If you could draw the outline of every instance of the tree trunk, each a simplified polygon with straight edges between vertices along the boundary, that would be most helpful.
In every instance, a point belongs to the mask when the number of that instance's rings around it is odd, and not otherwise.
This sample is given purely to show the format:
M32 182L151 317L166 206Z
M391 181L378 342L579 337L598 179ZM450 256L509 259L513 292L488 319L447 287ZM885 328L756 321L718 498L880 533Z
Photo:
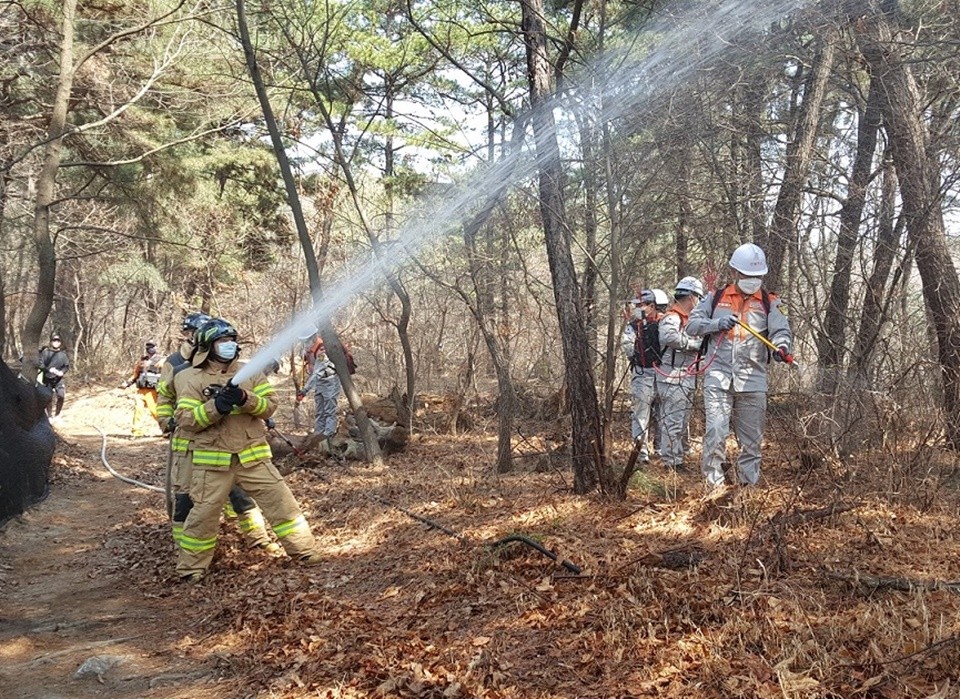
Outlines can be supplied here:
M571 404L572 436L571 442L575 492L583 494L598 486L606 492L615 493L615 481L604 459L604 449L593 368L571 248L571 241L564 210L562 187L563 174L555 123L549 103L552 95L542 0L521 0L522 28L526 50L536 152L539 169L539 195L541 216L558 317L558 327L565 365L565 373Z
M285 187L288 201L294 220L304 257L314 304L319 306L322 301L322 292L318 266L293 174L269 99L249 33L244 0L235 0L239 33L247 67L259 101ZM357 422L367 460L375 464L383 464L377 435L370 421L360 395L347 368L346 356L341 343L329 319L319 319L318 324L327 354L334 363L344 391Z
M40 172L37 179L33 227L33 236L38 258L37 289L34 303L24 324L22 341L24 359L22 373L29 381L36 376L39 357L39 349L42 331L53 304L56 276L56 263L55 244L50 232L50 214L55 195L56 181L61 159L61 151L74 75L74 29L77 0L64 0L59 72L47 133L47 139Z
M862 54L880 91L880 106L900 184L903 214L908 235L914 248L917 266L921 278L924 298L936 332L943 390L942 402L947 443L954 449L960 448L960 282L946 240L940 193L940 169L938 161L927 149L926 135L921 116L923 106L915 80L902 55L902 43L896 42L890 23L895 7L887 11L880 11L872 16L857 37Z
M824 388L834 379L832 369L842 366L846 349L845 330L849 325L848 309L853 256L859 239L859 230L866 197L866 189L870 180L880 121L879 92L871 82L864 111L860 115L857 146L846 199L841 210L837 249L824 323L818 338L819 367L828 371L821 374L821 384ZM838 387L838 383L834 381L833 386Z
M902 216L894 222L896 205L897 178L893 164L886 156L884 160L878 233L873 254L874 265L867 283L859 328L856 336L851 364L851 374L856 384L869 386L867 379L872 356L882 325L886 318L886 309L889 305L887 283L896 253L905 220Z
M781 286L784 263L788 247L793 245L796 235L801 203L808 174L828 80L834 62L836 35L836 29L832 27L827 30L807 80L798 118L794 140L787 147L784 177L775 207L771 226L765 248L769 271L766 277L766 286L776 290Z
M7 335L6 328L6 287L5 278L2 266L0 266L0 357L6 356ZM7 195L7 187L8 177L6 171L0 171L0 248L5 248L5 218Z

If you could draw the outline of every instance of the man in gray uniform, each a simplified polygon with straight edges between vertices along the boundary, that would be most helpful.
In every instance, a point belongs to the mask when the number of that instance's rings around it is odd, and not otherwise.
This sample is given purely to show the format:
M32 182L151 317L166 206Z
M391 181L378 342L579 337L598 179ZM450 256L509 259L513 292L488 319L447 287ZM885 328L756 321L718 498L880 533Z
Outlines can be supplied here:
M656 384L657 395L660 399L660 453L665 466L677 470L683 470L684 456L688 447L688 427L696 385L696 370L701 340L690 336L686 329L691 311L704 296L703 284L696 278L689 275L678 282L674 294L675 302L659 321L659 337L662 350L662 361Z
M767 401L767 369L771 354L766 345L750 333L741 323L751 327L780 349L771 355L778 361L785 361L790 353L792 334L781 300L761 287L767 268L764 251L749 242L733 251L729 264L736 280L708 294L691 312L686 330L692 336L709 336L709 346L705 360L708 364L704 379L704 399L706 423L701 468L709 491L724 487L723 465L726 439L732 424L740 449L737 465L737 478L740 485L756 485L760 476L761 448Z

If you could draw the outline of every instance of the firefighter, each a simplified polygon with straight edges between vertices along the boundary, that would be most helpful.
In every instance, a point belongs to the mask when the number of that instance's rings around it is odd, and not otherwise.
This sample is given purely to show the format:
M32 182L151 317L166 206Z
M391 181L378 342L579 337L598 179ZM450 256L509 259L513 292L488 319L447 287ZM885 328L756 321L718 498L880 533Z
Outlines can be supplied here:
M176 424L173 418L176 401L174 382L176 374L189 366L194 353L196 331L212 317L200 312L185 315L181 327L181 344L178 350L167 357L161 368L161 375L157 387L157 421L163 433L169 435L171 466L170 482L174 499L173 512L171 518L173 541L178 544L186 517L193 505L189 492L192 469L190 459L190 438ZM262 513L257 505L238 485L230 491L227 515L235 515L239 527L249 548L260 548L272 555L279 555L283 550L271 540L266 530Z
M686 331L689 313L704 295L703 284L696 277L688 276L680 280L675 287L674 296L675 302L659 321L659 336L662 352L661 368L657 378L656 387L660 402L660 453L665 467L680 471L684 469L684 456L688 448L688 429L696 383L695 369L702 340L690 336Z
M121 384L121 388L125 389L132 385L136 385L136 394L132 430L132 435L136 437L146 436L150 419L157 420L157 387L160 376L160 369L165 357L158 353L155 341L149 339L145 344L144 353L135 364L131 376Z
M740 447L735 476L739 485L756 485L760 479L761 449L767 402L767 369L771 354L765 344L745 328L744 324L766 337L779 350L771 355L776 361L787 361L792 341L792 332L781 300L763 287L763 278L768 272L764 251L755 244L747 243L735 249L728 263L735 281L706 295L690 314L687 331L692 336L707 336L711 346L707 351L711 358L704 376L705 433L703 444L701 468L709 493L723 492L725 488L723 465L726 454L726 439L732 426Z
M177 401L174 415L176 423L190 439L192 468L190 495L194 504L186 518L179 542L177 573L185 581L196 582L204 576L213 558L221 509L234 485L239 484L256 499L287 554L305 564L316 564L322 561L312 532L297 503L282 477L273 465L263 420L271 416L278 406L275 391L261 371L238 385L229 383L239 370L237 330L223 319L213 319L202 325L197 334L197 348L190 367L175 374L174 385Z

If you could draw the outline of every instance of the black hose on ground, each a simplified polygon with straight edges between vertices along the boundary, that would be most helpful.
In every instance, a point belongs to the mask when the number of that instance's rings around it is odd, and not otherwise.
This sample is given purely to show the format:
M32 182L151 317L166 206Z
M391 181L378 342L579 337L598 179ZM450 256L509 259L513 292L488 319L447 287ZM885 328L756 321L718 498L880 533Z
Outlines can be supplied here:
M514 534L495 541L489 545L493 550L512 542L518 542L528 545L574 574L579 574L583 571L579 566L567 560L558 560L557 554L547 549L534 540L524 535ZM464 544L469 543L469 538L439 523L412 512L383 499L378 497L377 501L381 504L396 509L411 518L457 539Z
M521 535L513 534L498 540L490 544L491 548L495 549L512 542L518 542L523 543L533 548L554 561L557 562L573 574L579 574L582 572L580 567L566 559L558 561L557 554L547 549L531 538Z

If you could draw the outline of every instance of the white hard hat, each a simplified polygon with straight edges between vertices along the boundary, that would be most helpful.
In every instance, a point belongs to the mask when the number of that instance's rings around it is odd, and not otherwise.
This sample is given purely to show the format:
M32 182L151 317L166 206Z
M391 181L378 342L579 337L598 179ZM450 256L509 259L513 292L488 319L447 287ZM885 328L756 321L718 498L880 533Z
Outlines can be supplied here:
M654 289L652 290L655 300L655 304L658 306L667 306L670 302L666 292L660 289Z
M675 295L683 296L682 295L694 294L702 298L704 295L704 288L702 282L694 276L688 276L681 279L677 284L675 288Z
M655 292L648 289L644 289L630 302L634 305L645 304L657 304L656 299Z
M768 271L765 255L762 249L758 246L752 243L746 243L736 248L729 261L729 266L745 275L752 276L764 276Z

